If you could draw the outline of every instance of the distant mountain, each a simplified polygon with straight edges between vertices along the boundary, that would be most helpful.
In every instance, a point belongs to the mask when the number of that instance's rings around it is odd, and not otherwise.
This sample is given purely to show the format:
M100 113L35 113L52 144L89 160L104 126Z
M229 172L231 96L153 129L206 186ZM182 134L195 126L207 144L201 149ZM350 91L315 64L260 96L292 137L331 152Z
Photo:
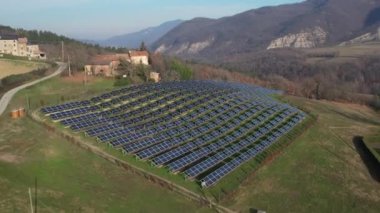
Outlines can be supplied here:
M102 46L120 47L135 48L139 48L141 43L143 40L148 47L159 39L165 34L183 22L182 20L175 20L173 21L169 21L155 27L150 27L146 29L137 32L116 36L112 37L108 39L101 41L83 41L85 42L94 44L98 44Z
M166 54L207 61L214 61L221 62L241 54L245 55L262 50L278 48L308 48L339 44L339 43L350 40L369 32L374 32L380 25L380 0L308 0L300 3L283 5L271 7L265 7L244 12L233 16L216 19L197 18L183 23L173 29L152 45L154 50Z

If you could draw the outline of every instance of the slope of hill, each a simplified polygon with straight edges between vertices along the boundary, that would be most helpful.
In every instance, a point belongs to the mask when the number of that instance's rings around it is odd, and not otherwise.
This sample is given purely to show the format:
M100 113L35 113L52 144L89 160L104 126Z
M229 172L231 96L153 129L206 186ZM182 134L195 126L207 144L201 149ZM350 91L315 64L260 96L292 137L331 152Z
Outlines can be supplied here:
M36 69L43 68L47 67L47 64L32 61L12 60L0 58L0 80L5 77L12 75L14 75L26 73ZM1 89L1 84L0 87Z
M256 9L241 13L234 16L217 19L210 19L198 18L185 22L172 30L151 46L158 52L168 54L177 55L188 58L221 61L230 56L242 53L252 52L269 48L298 47L316 47L335 44L354 38L375 29L379 26L380 20L378 13L380 6L380 1L370 0L308 0L301 3L292 4Z
M149 46L155 42L165 34L183 22L182 20L172 20L174 21L169 21L162 24L158 26L152 27L147 28L137 32L121 35L112 37L108 39L101 41L95 41L90 43L97 43L102 46L120 47L137 48L140 46L141 42L145 42L145 44Z

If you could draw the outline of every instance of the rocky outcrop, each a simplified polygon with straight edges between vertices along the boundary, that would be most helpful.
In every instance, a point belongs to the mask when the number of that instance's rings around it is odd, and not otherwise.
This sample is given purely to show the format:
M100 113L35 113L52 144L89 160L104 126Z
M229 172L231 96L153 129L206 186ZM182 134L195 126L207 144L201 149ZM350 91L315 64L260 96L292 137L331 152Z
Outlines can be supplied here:
M224 64L228 60L235 60L248 55L253 55L266 49L291 47L296 48L310 48L331 45L337 45L344 41L372 31L375 27L380 26L380 20L377 15L380 7L380 0L305 0L298 3L267 7L250 10L234 15L216 19L198 18L187 21L179 25L170 31L153 44L150 49L169 55L174 55L186 59L220 63ZM213 42L210 38L215 38Z
M175 47L173 46L167 46L164 44L160 45L155 51L157 53L169 53L167 52L178 54L196 54L200 52L206 48L213 44L214 40L215 40L214 37L212 37L206 40L197 42L192 42L194 43L187 42Z
M355 38L349 41L344 42L339 45L340 46L344 46L348 45L357 44L368 42L375 41L380 41L380 28L378 28L377 32L373 33L367 33L358 37Z
M188 51L190 54L194 54L198 53L206 48L212 44L214 40L213 36L212 38L211 38L207 40L202 42L198 42L191 44L188 50Z
M289 34L283 37L273 40L267 48L267 49L284 48L313 48L325 43L327 38L327 32L325 31L320 27L316 27L313 29L307 29L295 34Z

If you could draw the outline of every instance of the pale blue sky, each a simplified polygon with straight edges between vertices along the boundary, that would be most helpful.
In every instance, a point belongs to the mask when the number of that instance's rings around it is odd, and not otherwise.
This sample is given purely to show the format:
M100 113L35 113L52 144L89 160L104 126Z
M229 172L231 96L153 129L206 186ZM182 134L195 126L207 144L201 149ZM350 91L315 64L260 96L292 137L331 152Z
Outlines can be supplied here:
M156 26L166 21L178 19L188 20L195 17L202 17L217 18L231 15L251 9L265 6L299 2L303 0L0 0L0 24L29 29L40 29L52 31L57 33L76 38L95 39L102 39L107 37L136 31L151 26Z

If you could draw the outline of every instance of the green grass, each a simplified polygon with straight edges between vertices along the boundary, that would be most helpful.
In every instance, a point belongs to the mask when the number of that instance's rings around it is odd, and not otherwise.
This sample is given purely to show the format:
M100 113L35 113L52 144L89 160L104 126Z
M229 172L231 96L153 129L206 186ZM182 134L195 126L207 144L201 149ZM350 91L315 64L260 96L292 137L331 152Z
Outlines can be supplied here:
M307 110L320 116L314 126L305 132L296 140L287 147L282 154L250 176L231 196L223 200L222 204L238 210L247 210L251 208L263 209L269 212L377 212L380 208L380 185L372 179L354 146L352 141L355 136L372 134L380 130L379 121L379 114L363 106L308 100L300 98L290 97L284 99L296 105L301 105Z
M139 176L130 173L111 163L64 140L52 133L48 132L41 126L27 118L19 120L12 120L6 116L2 116L0 122L0 207L3 212L28 212L28 188L34 186L34 178L37 177L39 189L38 193L39 207L41 211L50 212L56 212L60 211L71 212L192 212L209 212L213 210L201 206L161 187L154 184ZM63 82L59 77L24 90L17 94L10 108L24 103L26 95L33 99L44 100L46 104L60 102L58 94L62 92L71 98L112 89L113 81L100 81L89 84L85 89L81 84Z
M380 185L371 178L352 142L353 137L373 135L380 131L379 114L363 106L308 100L300 98L289 97L285 100L320 116L314 127L305 132L275 159L252 174L231 194L223 199L220 203L236 210L246 211L250 208L257 208L272 212L376 212L380 207ZM28 206L27 188L33 186L34 176L39 179L41 208L47 211L84 211L117 212L136 211L147 212L210 211L177 195L152 184L140 177L129 173L98 157L48 132L28 119L13 121L2 117L0 123L0 191L0 207L12 211L25 211ZM85 87L80 83L68 83L57 77L51 80L19 92L8 109L25 105L29 97L33 109L46 105L55 104L84 97L113 89L113 80L98 80L89 84ZM105 145L100 145L96 142L79 134L78 136L125 161L172 181L194 191L199 192L199 186L178 175L173 175L164 169L154 167L145 162L139 161L130 156L125 156L119 151Z
M53 79L29 88L18 93L8 108L9 111L14 108L18 108L21 106L27 106L28 98L32 109L37 109L44 105L49 105L61 103L70 100L80 99L80 98L92 96L114 89L114 80L109 80L99 79L85 86L80 83L68 83L59 78L53 78ZM173 175L166 170L161 168L156 168L148 163L136 160L133 156L124 156L121 151L112 148L106 145L97 143L94 139L86 137L82 134L78 134L83 140L99 147L109 153L138 167L146 170L180 185L193 191L199 193L200 187L196 183L185 180L183 176ZM60 131L65 131L64 127L57 124L56 126L62 130Z
M17 94L9 105L8 110L22 106L28 107L28 99L30 104L30 108L34 110L40 108L41 106L52 105L80 99L84 97L91 97L105 92L114 89L113 85L114 81L110 79L97 79L85 85L82 83L66 81L58 77L52 79L33 86L21 91Z
M283 136L274 144L254 158L245 163L232 172L222 179L219 183L207 190L206 189L207 194L210 194L214 199L218 201L222 200L231 195L232 192L237 189L240 185L249 175L258 170L268 161L272 158L280 154L291 143L301 134L307 129L311 127L315 122L317 118L313 115L308 115L304 121L289 132Z
M70 211L129 212L154 212L158 209L163 212L174 212L178 209L182 209L187 212L200 211L209 211L206 208L202 208L174 193L170 192L120 168L109 162L100 158L95 155L67 142L48 132L28 119L14 121L7 119L0 122L0 152L2 156L0 162L0 188L2 192L0 196L0 206L2 206L2 212L26 212L28 207L28 187L33 187L35 177L37 177L39 189L38 196L40 209L44 211L56 212L60 210Z
M16 56L9 54L2 54L2 58L1 56L0 59L7 59L16 60L29 61L28 57Z
M128 155L127 156L123 155L120 151L110 147L105 144L98 143L92 138L86 137L82 134L73 134L75 135L80 137L82 141L84 141L101 148L106 152L137 167L141 168L145 170L184 187L196 193L200 194L204 194L204 191L202 191L199 184L195 182L188 181L181 175L174 175L170 173L167 169L161 168L157 168L153 166L148 162L145 162L137 160L132 156ZM227 183L229 191L231 191L237 187L241 181L247 175L242 175L239 173L237 178L232 177L232 180L237 179L240 181L232 181L234 183L232 184ZM55 126L68 134L72 134L70 131L66 130L63 126L58 123L55 123ZM225 191L226 187L218 187L218 191ZM245 168L242 170L252 171L254 169ZM211 193L216 200L215 194L220 194L219 193ZM219 126L223 125L222 122ZM231 178L227 179L231 180ZM243 125L243 123L240 124Z

